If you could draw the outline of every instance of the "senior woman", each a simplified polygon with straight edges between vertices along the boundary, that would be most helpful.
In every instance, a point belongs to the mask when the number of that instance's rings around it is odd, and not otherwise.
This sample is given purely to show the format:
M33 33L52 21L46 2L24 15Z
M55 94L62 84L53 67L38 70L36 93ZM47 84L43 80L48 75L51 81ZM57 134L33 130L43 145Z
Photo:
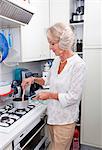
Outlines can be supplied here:
M55 53L56 57L53 62L52 67L51 66L49 77L46 79L33 77L23 80L22 84L23 90L29 84L33 84L31 83L35 82L41 85L47 84L49 82L50 87L49 92L42 92L38 94L35 98L35 99L42 100L49 100L49 102L47 108L47 112L48 118L47 122L49 129L51 137L51 150L69 150L72 140L74 132L75 126L76 121L78 120L79 110L79 105L82 95L83 88L85 79L85 62L76 54L72 51L75 39L74 34L70 26L62 23L56 23L56 24L48 28L47 33L47 37L49 45L49 48Z

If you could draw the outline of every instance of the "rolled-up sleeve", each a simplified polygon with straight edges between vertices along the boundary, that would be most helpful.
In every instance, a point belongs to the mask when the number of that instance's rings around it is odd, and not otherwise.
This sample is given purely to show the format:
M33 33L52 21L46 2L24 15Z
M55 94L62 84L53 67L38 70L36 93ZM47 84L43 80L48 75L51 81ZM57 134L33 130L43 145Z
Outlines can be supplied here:
M76 103L79 103L81 99L84 86L84 85L86 78L86 68L84 63L76 63L78 64L74 64L76 65L74 66L72 75L70 87L66 93L58 93L58 97L60 104L61 102L62 107L66 107L72 105Z

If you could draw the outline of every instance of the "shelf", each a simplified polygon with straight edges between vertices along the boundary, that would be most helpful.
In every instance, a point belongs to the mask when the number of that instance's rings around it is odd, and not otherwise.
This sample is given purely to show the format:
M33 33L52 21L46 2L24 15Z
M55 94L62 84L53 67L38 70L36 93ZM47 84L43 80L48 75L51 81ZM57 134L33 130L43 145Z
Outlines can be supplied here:
M80 127L80 124L78 123L75 124L77 125L75 126Z
M8 18L1 15L0 16L0 26L1 30L3 28L16 28L21 26L22 24L24 26L26 24L21 23L21 22Z
M85 24L83 23L85 22L81 22L79 23L70 23L70 25L77 26Z
M78 54L83 54L83 52L75 52Z

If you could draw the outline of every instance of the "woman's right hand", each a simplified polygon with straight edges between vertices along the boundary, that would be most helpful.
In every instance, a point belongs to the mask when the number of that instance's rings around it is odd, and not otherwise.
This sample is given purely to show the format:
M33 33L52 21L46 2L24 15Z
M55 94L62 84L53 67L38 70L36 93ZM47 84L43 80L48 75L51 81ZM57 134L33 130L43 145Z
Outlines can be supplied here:
M22 82L21 84L22 88L22 89L26 89L27 86L32 84L34 82L34 78L32 77L28 77L30 78L25 78Z

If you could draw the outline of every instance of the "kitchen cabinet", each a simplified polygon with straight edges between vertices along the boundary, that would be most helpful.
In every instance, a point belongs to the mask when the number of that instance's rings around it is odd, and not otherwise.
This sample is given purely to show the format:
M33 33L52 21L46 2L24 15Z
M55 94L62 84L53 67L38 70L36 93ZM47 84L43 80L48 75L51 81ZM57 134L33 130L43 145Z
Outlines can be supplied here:
M15 62L22 61L21 45L21 36L20 29L26 26L29 22L33 15L33 12L30 6L30 4L26 3L22 0L22 2L18 0L16 1L10 0L8 1L1 1L0 4L1 11L0 12L0 32L4 34L7 40L8 41L9 49L9 53L6 59L4 60L8 63L9 62ZM9 45L11 43L13 44Z
M102 27L101 29L102 24L101 19L102 21L101 17L102 19L102 10L101 12L102 5L102 1L98 0L86 0L85 3L85 14L84 21L85 19L84 26L84 43L83 41L84 45L83 45L86 49L86 47L89 48L102 48Z
M69 0L59 0L61 1L57 0L50 0L50 25L53 25L58 22L67 22L65 23L69 22ZM55 56L53 52L51 50L51 58L54 58Z
M81 144L83 144L98 147L102 149L102 89L102 54L101 47L102 49L101 34L101 25L102 19L100 13L102 2L99 0L88 1L86 0L85 3L85 15L84 22L85 20L84 27L84 38L83 56L86 63L87 71L87 77L86 82L83 99L82 102L81 124ZM95 18L94 16L93 14L95 14Z
M50 25L52 25L58 22L68 22L69 18L69 0L59 0L61 1L57 0L51 0L50 3Z
M7 57L6 62L25 62L41 60L48 59L50 58L50 53L48 44L46 36L46 30L49 26L49 0L42 0L44 1L38 0L30 0L30 4L27 2L16 0L18 1L14 1L15 3L21 6L25 6L22 8L28 8L28 4L32 11L33 9L34 14L30 21L27 25L24 24L11 19L7 18L4 17L0 18L0 26L1 30L3 29L6 34L7 31L7 34L10 33L12 37L12 41L13 45L11 51L10 49L8 59ZM22 17L27 17L27 15L26 15ZM12 0L9 1L13 2Z
M85 90L82 103L81 124L81 144L85 144L88 145L102 148L102 97L101 93L102 85L102 60L101 62L102 56L102 52L100 52L100 49L96 48L98 49L93 50L93 51L89 49L84 49L84 59L86 63L87 69L87 78L86 83Z
M48 44L46 36L46 30L49 26L49 0L31 0L30 2L30 6L31 4L33 8L35 13L30 22L27 26L21 26L20 32L21 36L21 60L22 62L29 61L33 61L46 59L50 58L50 53Z

